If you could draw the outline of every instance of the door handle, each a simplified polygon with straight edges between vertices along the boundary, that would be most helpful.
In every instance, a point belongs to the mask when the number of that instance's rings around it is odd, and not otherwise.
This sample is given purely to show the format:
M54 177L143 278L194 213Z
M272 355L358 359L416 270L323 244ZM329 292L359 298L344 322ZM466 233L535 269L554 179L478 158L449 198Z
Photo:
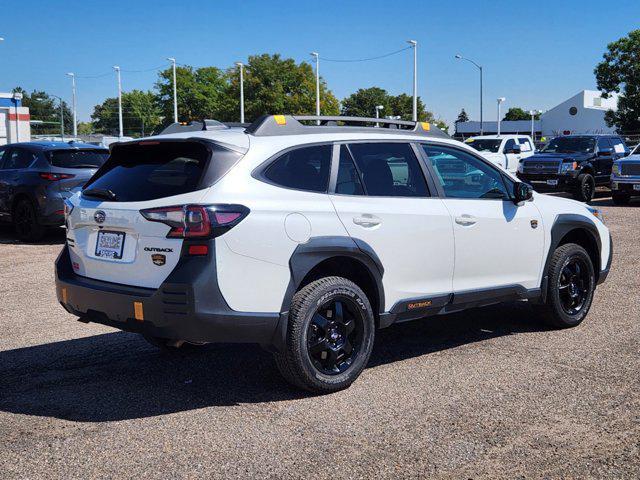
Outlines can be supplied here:
M456 223L463 226L470 226L474 225L477 221L477 219L476 218L472 216L467 214L463 214L463 215L456 217L455 220Z
M371 228L377 226L381 224L381 219L373 215L369 214L362 214L361 216L357 216L353 218L353 223L361 226L365 228Z

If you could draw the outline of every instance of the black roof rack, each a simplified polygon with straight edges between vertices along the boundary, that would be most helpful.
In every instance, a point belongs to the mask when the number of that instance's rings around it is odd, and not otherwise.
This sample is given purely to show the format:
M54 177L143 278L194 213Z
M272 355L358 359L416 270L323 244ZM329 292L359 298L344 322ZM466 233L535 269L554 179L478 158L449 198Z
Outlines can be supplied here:
M373 129L380 130L385 130L385 133L412 134L423 136L446 138L450 138L449 135L436 126L427 122L416 122L403 120L367 118L363 117L331 116L283 115L264 115L251 124L244 132L256 136L297 135L319 133L342 133L354 131L372 133Z
M171 124L161 131L158 135L166 134L199 131L205 131L218 130L232 128L246 128L250 126L250 123L230 122L222 122L210 119L205 119L201 121L192 121L188 124L179 122Z

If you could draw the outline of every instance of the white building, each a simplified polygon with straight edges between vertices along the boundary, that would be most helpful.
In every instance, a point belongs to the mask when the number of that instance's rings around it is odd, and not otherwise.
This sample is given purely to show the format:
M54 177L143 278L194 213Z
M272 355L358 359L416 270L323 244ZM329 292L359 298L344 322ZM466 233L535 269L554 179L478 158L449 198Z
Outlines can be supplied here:
M21 105L22 94L4 93L0 93L0 145L4 145L10 143L30 141L30 120L29 109Z
M614 133L615 129L607 126L604 117L607 110L617 110L618 95L614 94L609 98L605 99L601 97L601 91L583 90L567 100L545 112L540 116L540 120L534 121L533 128L537 139L541 136L551 137L563 134L594 133ZM501 133L515 133L530 134L532 128L531 121L527 120L519 121L501 121ZM456 135L468 137L480 134L480 122L474 121L456 123ZM483 124L484 134L497 134L497 121L485 122Z

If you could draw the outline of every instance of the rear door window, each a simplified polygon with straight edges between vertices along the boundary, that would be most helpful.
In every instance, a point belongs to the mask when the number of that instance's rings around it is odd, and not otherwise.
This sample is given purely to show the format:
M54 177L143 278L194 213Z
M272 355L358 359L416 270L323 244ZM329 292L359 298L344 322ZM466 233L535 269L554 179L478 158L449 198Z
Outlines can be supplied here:
M265 178L276 185L290 188L315 192L327 192L333 145L316 145L292 149L284 153L270 164L264 173Z
M106 150L94 149L96 150L53 150L46 153L47 158L49 162L53 167L66 168L83 168L96 169L103 165L109 156L109 152Z
M340 150L339 165L336 182L335 193L337 194L350 195L363 195L364 191L362 185L359 174L356 168L352 157L346 145L341 145Z
M528 139L526 138L519 138L518 140L521 147L521 151L523 152L527 152L532 150L531 145Z
M15 147L10 150L10 153L6 156L3 167L4 170L25 169L29 167L34 161L36 157L33 153L26 149L22 148L17 148Z
M505 143L503 150L504 153L511 153L516 143L514 139L508 139Z
M354 143L349 146L358 170L362 175L365 193L370 196L411 197L425 197L429 195L425 179L417 159L410 144L404 143Z
M188 193L211 185L220 178L239 160L241 154L213 144L207 146L199 142L142 142L115 146L109 159L86 186L84 192L90 189L112 192L112 200L122 202L145 201Z

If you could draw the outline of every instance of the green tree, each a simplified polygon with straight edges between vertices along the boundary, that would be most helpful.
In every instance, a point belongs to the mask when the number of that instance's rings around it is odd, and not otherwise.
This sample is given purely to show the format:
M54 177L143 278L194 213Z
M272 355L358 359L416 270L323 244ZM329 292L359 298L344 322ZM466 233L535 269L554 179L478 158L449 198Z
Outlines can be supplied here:
M176 68L177 97L178 103L178 119L182 122L205 119L219 119L228 89L228 83L224 72L216 67L208 67L196 68L188 66L181 66ZM162 124L166 126L174 121L173 92L173 83L172 68L160 71L158 80L155 85L158 91L158 101L161 115L164 119Z
M157 102L157 97L151 92L144 92L137 90L129 92L124 92L122 96L123 124L123 132L125 136L140 136L149 134L161 123L160 108ZM112 97L104 100L102 104L96 105L91 116L93 126L96 132L112 135L117 135L119 131L118 102L117 98Z
M468 114L467 113L463 107L457 118L455 123L468 122L469 120Z
M601 62L596 67L594 71L599 89L603 92L602 97L607 98L614 92L620 94L617 111L610 110L606 112L605 117L608 126L615 127L622 132L640 132L640 29L630 31L629 35L609 44Z
M79 135L88 135L94 133L94 127L92 123L90 122L78 122L77 130Z
M387 91L378 87L372 87L364 89L360 89L343 100L342 105L342 115L348 116L371 117L375 117L375 107L380 105L384 107L380 114L381 118L390 116L395 117L399 117L404 120L411 120L413 115L413 97L406 94L402 94L395 96L389 95ZM442 120L436 119L435 115L426 109L422 100L418 96L417 103L418 121L426 121L438 125L442 125L448 128Z
M244 71L245 121L250 122L265 114L314 114L316 100L314 70L310 64L305 62L298 64L292 58L283 58L279 55L262 54L249 57ZM214 117L224 121L239 121L239 71L234 67L226 71L228 86L219 117ZM327 86L326 82L320 77L320 109L322 115L339 115L339 102Z
M511 107L506 113L503 120L507 121L526 120L530 120L531 116L528 112L519 107ZM536 113L533 117L537 120L540 115Z
M22 106L29 108L31 120L42 122L32 124L31 130L33 135L44 135L49 134L60 135L60 100L43 91L33 90L30 94L20 87L13 88L13 93L23 93ZM64 130L66 135L72 133L73 127L72 113L66 102L63 101Z

